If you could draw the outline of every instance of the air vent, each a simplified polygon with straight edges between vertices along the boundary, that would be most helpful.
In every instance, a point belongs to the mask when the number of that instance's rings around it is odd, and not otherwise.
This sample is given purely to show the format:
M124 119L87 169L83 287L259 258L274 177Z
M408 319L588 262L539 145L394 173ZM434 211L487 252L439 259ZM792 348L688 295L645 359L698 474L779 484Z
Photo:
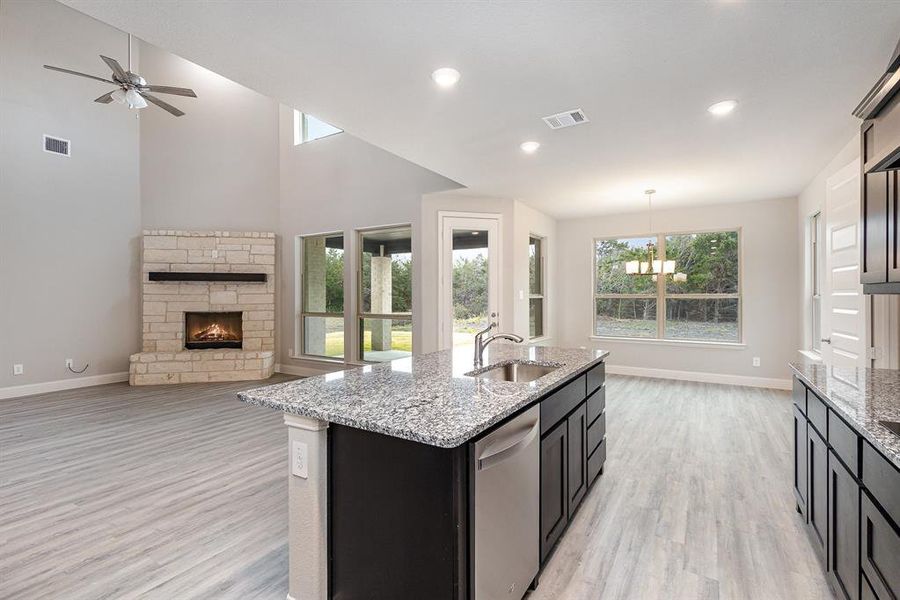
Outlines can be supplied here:
M548 116L543 117L544 122L552 129L558 129L573 126L589 122L589 120L581 109L577 109Z
M71 154L71 146L69 140L62 139L47 135L43 135L44 145L44 151L50 153L69 157Z

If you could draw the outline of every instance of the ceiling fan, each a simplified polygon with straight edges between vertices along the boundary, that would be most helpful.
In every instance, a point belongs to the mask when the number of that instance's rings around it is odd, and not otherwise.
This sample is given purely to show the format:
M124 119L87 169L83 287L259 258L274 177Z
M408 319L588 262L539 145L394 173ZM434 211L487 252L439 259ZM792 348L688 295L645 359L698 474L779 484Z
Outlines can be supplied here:
M101 55L99 56L109 67L112 71L112 80L63 68L48 65L44 65L44 68L87 78L119 86L119 88L95 98L95 102L107 104L114 100L127 105L131 108L140 109L147 107L149 102L165 110L176 117L183 116L184 112L148 92L176 95L197 98L193 89L168 86L150 85L138 74L131 72L131 37L129 33L128 46L128 71L124 70L117 60Z

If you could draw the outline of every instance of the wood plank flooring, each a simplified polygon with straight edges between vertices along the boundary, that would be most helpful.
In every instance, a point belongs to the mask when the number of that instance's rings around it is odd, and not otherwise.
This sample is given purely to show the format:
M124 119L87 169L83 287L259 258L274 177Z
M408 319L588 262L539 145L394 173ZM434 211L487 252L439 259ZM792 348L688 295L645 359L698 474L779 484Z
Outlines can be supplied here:
M245 599L283 600L287 592L286 431L279 412L240 404L233 393L254 383L133 388L120 384L0 401L0 599L60 598ZM790 399L788 393L727 386L610 376L608 395L609 452L605 472L588 496L542 575L540 586L527 600L688 599L815 599L832 597L794 510L791 482Z

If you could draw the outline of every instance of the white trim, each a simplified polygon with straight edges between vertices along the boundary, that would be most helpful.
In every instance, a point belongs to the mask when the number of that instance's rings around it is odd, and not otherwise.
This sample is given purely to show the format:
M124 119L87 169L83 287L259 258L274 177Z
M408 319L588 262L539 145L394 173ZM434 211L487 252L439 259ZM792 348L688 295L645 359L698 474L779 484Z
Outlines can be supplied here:
M607 373L612 374L633 376L720 384L786 390L792 390L792 380L786 379L755 377L701 372L660 369L607 364Z
M345 368L333 369L329 369L312 366L303 366L287 364L274 364L274 371L278 373L293 375L304 377L309 377L321 375L336 371L344 370L347 367L342 363L336 363Z
M286 426L309 431L320 431L328 428L329 423L326 421L304 416L286 413L284 415L284 422Z
M128 381L129 375L127 371L114 373L51 381L47 382L6 387L0 388L0 399L14 398L52 392Z
M810 350L798 350L799 354L809 360L818 362L822 362L823 358L821 354L817 352Z
M747 344L739 342L724 342L693 340L685 340L650 338L624 337L602 336L588 336L592 340L607 342L618 342L656 345L660 346L689 347L713 349L719 349L742 350L746 349Z

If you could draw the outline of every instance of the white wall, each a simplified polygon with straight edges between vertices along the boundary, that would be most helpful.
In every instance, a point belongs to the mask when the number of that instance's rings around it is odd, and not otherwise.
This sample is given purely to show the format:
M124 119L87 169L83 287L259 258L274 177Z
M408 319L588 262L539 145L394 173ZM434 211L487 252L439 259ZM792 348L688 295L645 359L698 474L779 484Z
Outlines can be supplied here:
M559 221L557 226L559 285L555 291L560 345L604 348L611 352L609 365L702 373L741 378L760 378L764 380L785 380L789 378L787 365L797 349L799 325L794 309L799 288L796 199L781 199L735 204L686 208L654 212L655 233L701 230L741 228L743 347L734 349L670 343L599 340L590 339L593 315L592 284L592 242L595 237L647 234L647 212L631 214ZM753 368L751 359L756 356L761 357L761 367Z
M427 294L428 278L434 269L426 249L431 240L430 227L423 227L422 195L459 187L456 183L345 133L293 146L292 109L282 105L280 109L280 200L279 221L281 280L278 332L279 363L296 367L309 367L311 362L291 358L300 351L295 347L295 282L299 267L296 263L294 239L299 235L343 231L345 238L345 251L356 258L356 229L395 224L412 224L413 246L413 348L416 353L428 351L430 331ZM358 291L355 272L349 268L345 270L345 309L352 309L345 317L345 330L349 338L348 349L356 343L355 299Z
M98 53L127 60L127 39L125 34L56 2L37 0L0 2L0 242L0 387L78 378L65 369L65 358L73 358L78 368L91 363L83 377L127 371L128 356L137 349L140 324L139 315L137 243L140 227L138 144L139 126L135 114L122 106L93 103L93 99L113 88L107 84L43 69L44 63L102 76L110 74ZM42 152L42 134L50 134L71 140L72 156L67 158ZM12 376L12 363L24 363L25 375Z
M516 200L514 207L514 254L513 273L514 313L515 317L514 332L528 339L529 329L529 242L532 234L543 238L544 268L544 308L545 314L544 335L537 343L541 345L556 345L557 314L564 306L556 304L557 292L559 282L557 262L557 220Z
M278 105L276 101L150 44L140 42L141 74L150 83L192 88L199 97L193 98L159 94L161 98L187 113L177 118L153 105L141 111L140 152L142 222L144 228L224 229L249 231L275 231L278 220L279 188Z

